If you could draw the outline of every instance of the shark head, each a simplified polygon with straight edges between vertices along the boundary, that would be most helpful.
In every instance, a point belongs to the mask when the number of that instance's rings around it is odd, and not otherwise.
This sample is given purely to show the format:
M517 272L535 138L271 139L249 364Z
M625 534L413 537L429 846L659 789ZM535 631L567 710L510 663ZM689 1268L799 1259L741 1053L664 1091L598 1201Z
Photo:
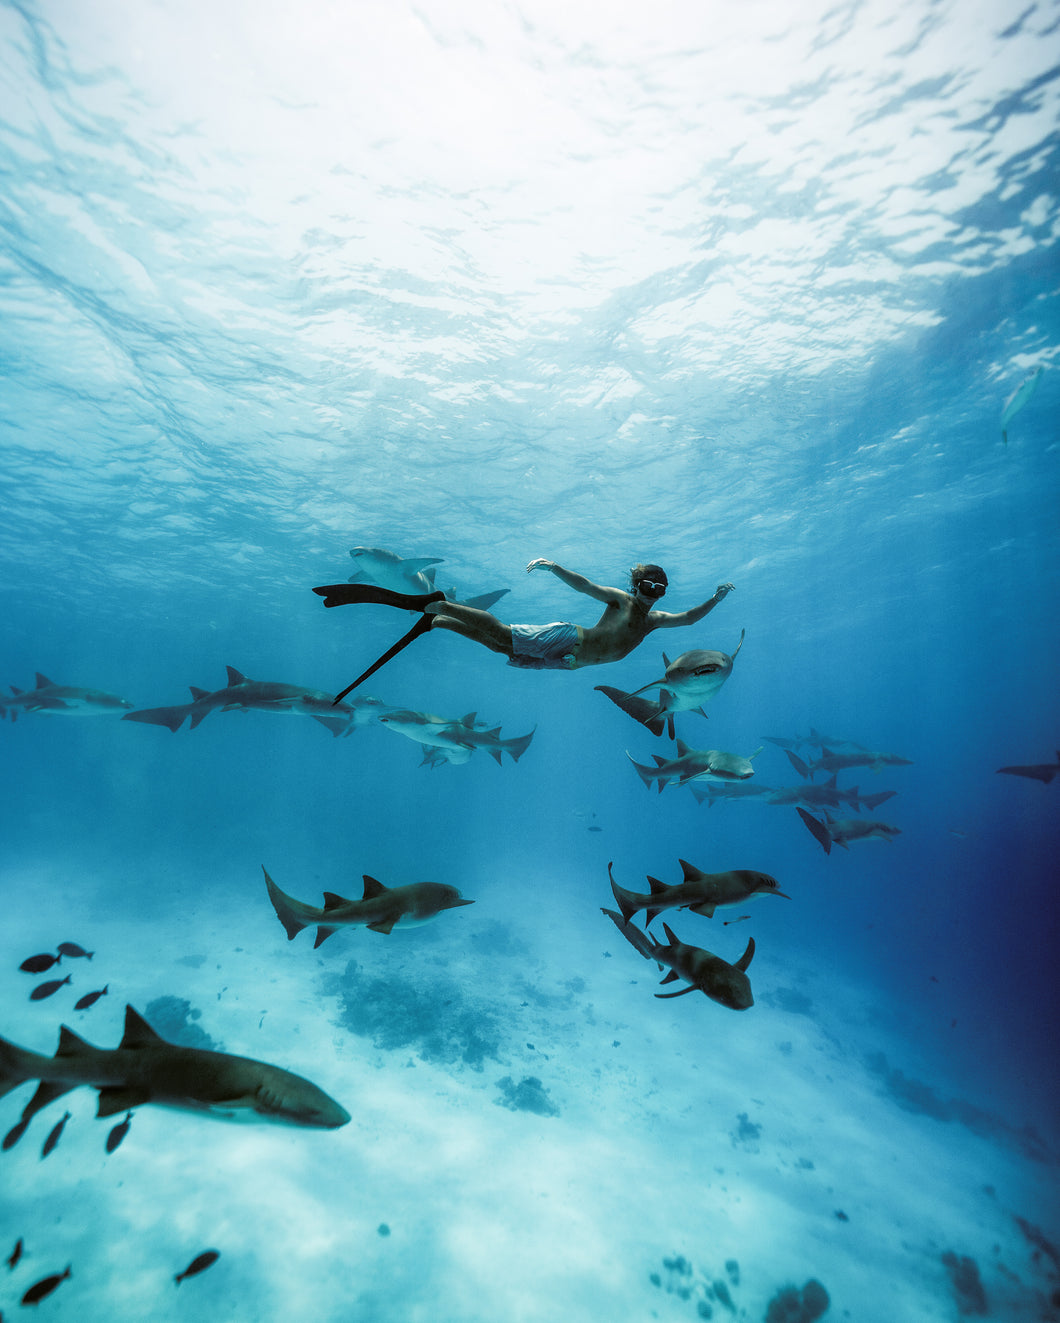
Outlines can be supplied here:
M278 1067L270 1066L260 1070L261 1078L249 1099L250 1108L259 1119L271 1122L306 1127L331 1129L345 1126L351 1119L350 1114L321 1089L304 1078Z
M755 770L752 765L752 760L760 750L747 757L717 750L709 750L708 766L701 775L706 778L728 782L736 782L748 780L754 775Z
M748 882L753 886L753 895L764 894L771 894L785 898L791 898L787 894L779 891L777 880L770 875L747 869L746 873Z
M446 909L469 905L475 902L471 899L463 898L457 888L447 885L440 885L436 893L438 909Z
M635 695L658 685L660 712L692 710L714 697L732 672L734 660L742 645L743 637L742 632L740 642L732 655L716 650L695 649L684 653L671 662L664 656L666 667L664 676L636 690Z

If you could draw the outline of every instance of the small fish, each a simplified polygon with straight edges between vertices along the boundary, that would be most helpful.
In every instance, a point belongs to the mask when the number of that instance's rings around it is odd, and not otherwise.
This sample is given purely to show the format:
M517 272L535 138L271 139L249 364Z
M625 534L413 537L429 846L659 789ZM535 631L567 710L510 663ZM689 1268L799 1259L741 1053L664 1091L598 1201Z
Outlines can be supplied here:
M1013 392L1005 402L1001 417L1002 440L1006 447L1008 442L1007 430L1009 424L1012 420L1029 402L1037 388L1043 372L1043 366L1039 365Z
M17 1241L12 1252L7 1258L6 1262L10 1270L13 1270L19 1262L22 1256L24 1245L23 1239L20 1237Z
M20 970L34 974L44 972L60 962L61 956L42 953L28 958L21 963Z
M133 1113L129 1110L124 1120L113 1126L108 1135L105 1147L108 1154L112 1153L120 1146L128 1132L132 1121Z
M42 1159L48 1156L58 1144L66 1124L71 1117L71 1113L67 1111L62 1118L53 1128L46 1138L42 1147L41 1156Z
M727 926L744 921L750 918L750 915L741 915L731 920L723 921L723 926Z
M80 1010L84 1010L94 1005L97 1000L108 993L109 985L105 985L102 989L86 994L75 1003L75 1009Z
M602 828L594 825L587 828L589 832L597 833L602 832Z
M35 1304L55 1291L61 1282L72 1276L71 1266L69 1264L62 1274L53 1274L40 1280L28 1289L22 1297L21 1304L26 1305Z
M174 1279L177 1286L186 1278L197 1275L204 1271L214 1264L220 1257L221 1252L211 1249L196 1256L184 1271L175 1275Z
M54 995L63 985L71 983L71 977L69 976L61 980L51 980L36 986L29 995L31 1000L40 1000Z
M63 942L58 945L57 949L60 955L75 958L85 958L90 960L93 958L94 952L87 951L78 944L71 942Z

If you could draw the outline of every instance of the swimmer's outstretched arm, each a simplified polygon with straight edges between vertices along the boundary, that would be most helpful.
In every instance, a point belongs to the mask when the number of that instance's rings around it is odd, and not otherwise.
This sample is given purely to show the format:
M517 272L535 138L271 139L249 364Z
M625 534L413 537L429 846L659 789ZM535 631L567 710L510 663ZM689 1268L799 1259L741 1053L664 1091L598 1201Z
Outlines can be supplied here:
M547 569L568 586L598 601L607 603L620 601L629 595L617 589L597 584L583 576L565 569L553 561L543 558L539 558L529 562L526 568L528 573L540 568Z
M729 593L735 589L732 583L724 583L719 585L713 597L703 603L684 612L673 613L652 611L650 618L656 628L672 628L694 624L706 616Z

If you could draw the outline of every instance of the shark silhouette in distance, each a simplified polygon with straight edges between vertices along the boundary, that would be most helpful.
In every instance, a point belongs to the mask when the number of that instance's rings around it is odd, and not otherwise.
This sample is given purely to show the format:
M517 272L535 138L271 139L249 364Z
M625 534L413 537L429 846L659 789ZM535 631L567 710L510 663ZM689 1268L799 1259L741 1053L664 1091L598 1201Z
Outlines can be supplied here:
M132 709L134 705L123 698L100 690L75 686L58 685L39 672L35 676L35 688L26 692L10 685L11 696L0 693L0 720L10 715L12 721L16 721L20 711L71 717L109 716L123 713Z
M715 782L704 782L694 780L686 783L697 803L701 805L705 802L711 807L722 801L768 796L772 791L770 787L753 781Z
M890 753L868 750L862 750L848 753L836 752L824 746L819 757L806 762L791 750L785 751L793 767L799 775L806 779L811 779L820 771L831 773L864 766L878 773L884 766L896 766L913 765L911 760Z
M764 736L760 738L783 749L797 753L802 749L808 747L859 750L864 751L866 747L858 742L823 733L811 727L808 734L789 737L776 737Z
M830 854L833 842L848 850L850 842L875 838L893 842L893 838L901 833L899 828L882 822L869 819L834 819L825 810L823 823L801 807L797 811L810 832L818 841L826 854Z
M741 869L715 873L704 873L686 860L678 859L684 876L681 883L669 886L653 876L647 876L650 893L637 893L618 886L613 877L612 863L608 864L608 873L614 897L623 918L627 923L641 910L645 911L645 925L649 926L661 911L674 908L684 909L712 919L717 908L744 904L757 895L774 895L791 899L787 894L779 891L776 879L762 872Z
M379 723L424 746L430 753L425 753L424 762L434 766L440 761L456 764L466 763L477 749L486 750L500 766L504 752L517 762L529 746L536 729L523 736L504 739L500 737L500 726L485 730L473 711L458 720L449 719L409 709L391 709L378 716Z
M743 1011L755 1004L750 982L746 972L755 952L754 938L750 939L742 956L732 965L710 952L681 942L667 925L663 925L668 940L666 944L655 942L650 935L625 920L621 914L603 907L602 912L612 920L618 930L643 957L654 961L661 967L668 966L670 971L661 982L666 984L682 978L690 985L675 992L654 994L657 998L668 999L699 990L710 999L730 1009Z
M670 783L684 784L695 781L741 782L755 775L752 760L761 751L761 747L748 757L717 750L695 750L677 739L677 758L668 760L654 754L655 769L637 763L626 750L627 755L645 786L650 789L653 782L657 783L659 793Z
M434 557L404 558L383 548L373 547L355 547L348 552L356 565L356 570L347 582L373 584L404 595L424 595L436 591L434 567L442 563L442 559ZM462 604L486 611L510 591L505 588L462 600ZM456 601L456 588L446 590L447 599Z
M1001 418L1001 432L1003 444L1007 446L1008 438L1007 430L1009 425L1014 418L1030 401L1037 389L1043 373L1043 368L1040 364L1012 393L1004 403Z
M290 941L305 927L317 926L314 948L318 947L340 927L362 926L380 934L389 934L396 926L409 927L426 923L445 910L472 904L473 900L463 898L455 887L439 883L421 882L388 889L375 878L363 874L364 892L361 900L350 900L330 892L324 892L325 907L321 908L302 903L279 889L263 865L262 869L271 901Z
M97 1118L106 1118L147 1103L204 1113L226 1120L259 1120L308 1127L337 1128L349 1123L350 1115L315 1084L280 1067L225 1053L173 1044L163 1040L131 1006L126 1007L123 1039L115 1050L97 1048L62 1025L58 1049L53 1057L36 1054L0 1037L0 1097L30 1079L40 1082L17 1123L6 1135L1 1146L8 1150L20 1139L33 1117L47 1105L76 1087L86 1086L98 1089Z
M330 731L334 736L349 735L354 729L374 722L387 707L381 700L366 696L347 703L335 704L331 694L286 683L251 680L233 667L227 666L228 682L227 687L211 692L191 686L192 702L184 704L132 711L124 715L126 720L164 726L176 733L186 719L190 719L190 729L194 729L213 711L247 711L254 710L311 717Z
M1007 766L997 769L997 774L1009 774L1040 781L1044 784L1050 783L1060 772L1060 751L1057 751L1057 762L1053 764L1021 765Z
M827 781L820 783L808 781L800 785L776 788L766 797L766 802L772 805L787 806L801 805L808 808L837 808L842 804L847 804L855 812L860 812L865 808L872 810L893 797L897 792L890 790L863 796L858 787L838 787L835 773Z
M731 674L735 658L742 646L745 634L742 629L739 643L731 656L721 651L696 649L683 653L672 662L663 653L664 676L629 694L607 685L594 687L657 736L666 728L671 739L675 738L674 713L681 711L694 711L707 718L701 705L714 697ZM646 690L659 686L658 700L645 699L639 696Z

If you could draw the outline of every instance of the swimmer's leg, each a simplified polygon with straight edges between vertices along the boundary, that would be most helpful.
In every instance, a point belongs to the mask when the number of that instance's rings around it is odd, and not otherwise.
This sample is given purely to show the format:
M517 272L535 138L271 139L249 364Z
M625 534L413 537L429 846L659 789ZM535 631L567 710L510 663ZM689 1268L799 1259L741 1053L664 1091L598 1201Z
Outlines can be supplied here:
M432 621L432 627L447 629L510 658L513 651L511 628L489 612L450 601L442 601L425 608L426 617Z

